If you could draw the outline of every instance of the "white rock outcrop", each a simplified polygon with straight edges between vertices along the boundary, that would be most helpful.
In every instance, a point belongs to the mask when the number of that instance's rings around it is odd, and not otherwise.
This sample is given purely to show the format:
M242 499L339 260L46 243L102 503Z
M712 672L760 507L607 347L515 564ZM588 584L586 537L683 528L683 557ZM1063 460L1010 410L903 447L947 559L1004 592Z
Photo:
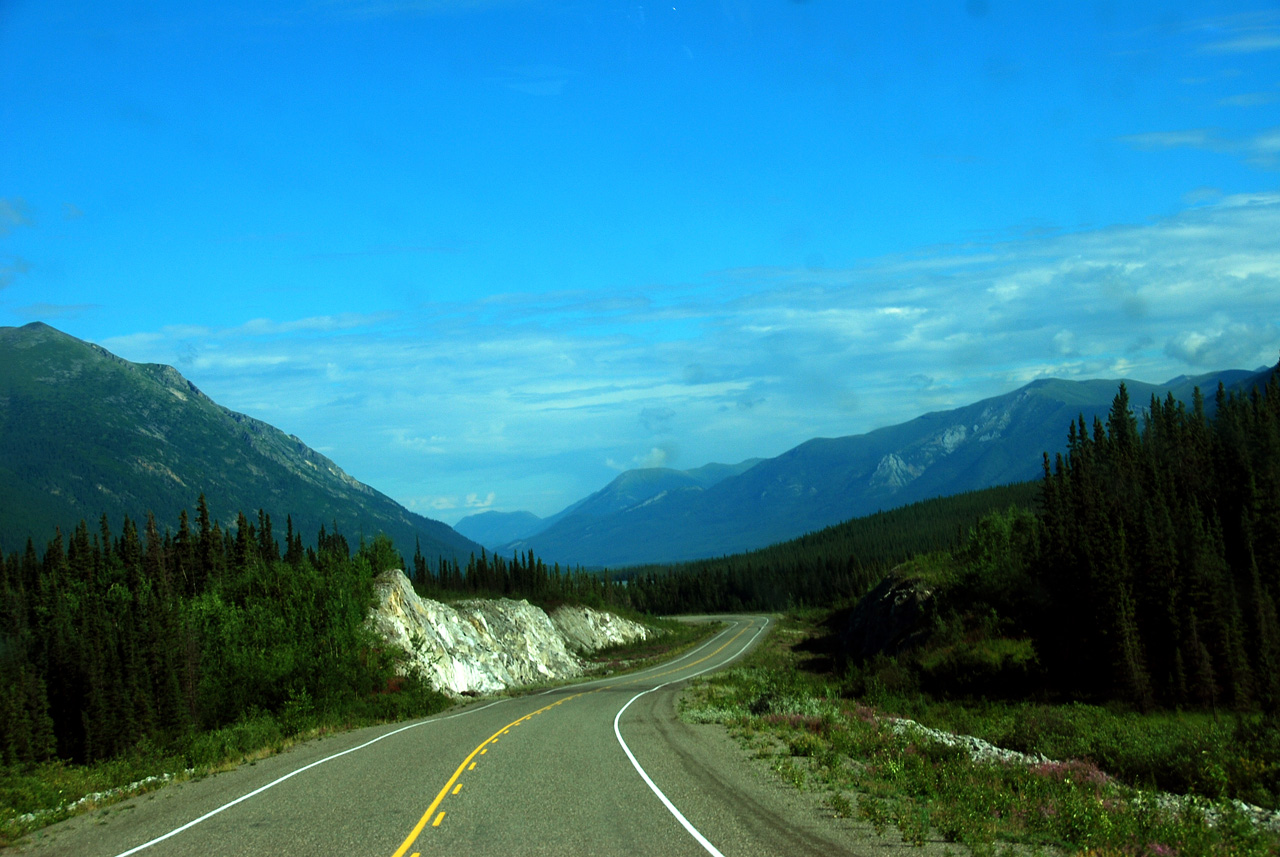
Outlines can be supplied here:
M409 653L408 669L420 669L433 687L448 693L490 692L540 681L573 677L583 674L584 665L577 655L587 654L609 644L647 638L652 632L643 626L602 611L566 606L556 609L552 617L527 602L508 599L463 601L451 606L418 596L402 570L384 572L375 579L377 598L368 622L384 639Z
M564 639L569 650L578 654L589 654L610 645L627 644L648 639L654 632L645 626L612 613L581 606L562 605L551 612L550 619Z

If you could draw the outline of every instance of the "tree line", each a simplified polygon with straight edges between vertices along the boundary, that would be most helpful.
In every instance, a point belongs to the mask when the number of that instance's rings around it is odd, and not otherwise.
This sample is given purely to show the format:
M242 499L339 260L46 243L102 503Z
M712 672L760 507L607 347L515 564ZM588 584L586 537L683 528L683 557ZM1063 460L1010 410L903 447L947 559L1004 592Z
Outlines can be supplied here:
M461 597L502 597L525 598L545 606L567 602L595 606L627 606L628 600L608 572L587 572L580 567L562 568L558 562L549 567L531 551L515 551L510 559L481 550L479 558L471 554L465 567L455 559L440 558L433 565L421 553L420 546L416 546L411 565L402 565L419 595L437 599L449 599Z
M172 747L196 732L217 729L260 712L301 714L402 713L405 705L436 705L426 692L390 694L396 659L365 626L375 573L397 559L387 539L376 539L353 554L345 536L320 528L315 547L306 547L288 519L282 551L269 516L260 511L255 522L240 514L233 530L211 520L203 495L199 498L194 524L183 510L175 532L161 531L150 513L141 529L126 516L117 534L104 515L95 531L82 520L66 538L59 530L40 555L29 538L24 551L7 554L0 565L0 761L8 765L59 758L81 763L107 759L140 746Z
M434 597L513 595L547 604L568 601L657 613L778 609L844 604L861 596L897 564L919 554L945 555L954 566L951 605L958 615L984 613L979 624L995 633L1032 640L1045 685L1072 696L1127 699L1135 704L1280 709L1280 377L1273 373L1265 389L1230 395L1219 385L1212 417L1197 389L1191 405L1153 398L1139 425L1122 384L1106 420L1070 425L1067 453L1044 459L1043 481L930 500L864 518L752 553L679 565L594 573L547 564L530 552L428 562L418 548L408 564L384 535L352 548L343 535L321 527L314 547L306 546L287 518L282 549L269 515L240 516L224 530L200 496L193 522L184 509L172 532L148 515L141 529L126 516L117 534L104 515L94 531L83 520L65 537L60 530L40 554L32 541L0 562L0 762L11 764L58 758L84 762L109 758L142 744L165 745L197 731L216 729L258 712L394 709L395 658L364 625L377 571L406 567L420 593Z
M880 666L868 662L876 653L852 653L865 675L898 682L903 666L911 675L902 680L934 693L1124 701L1139 709L1186 708L1280 712L1280 376L1273 372L1264 388L1230 394L1220 385L1210 411L1198 389L1189 407L1170 396L1152 399L1139 420L1121 383L1106 419L1076 420L1068 428L1066 453L1044 458L1037 506L992 512L977 522L959 548L918 556L904 567L900 579L920 578L933 595L931 623L922 642Z
M891 568L918 554L955 548L978 519L996 509L1033 507L1038 501L1038 485L1032 481L931 499L849 521L782 543L743 554L671 565L649 566L617 570L613 576L624 586L614 587L629 607L645 613L775 611L798 607L827 607L857 599L878 583Z
M1043 588L1044 609L1037 624L1040 654L1060 686L1082 694L1123 697L1142 707L1157 705L1229 706L1240 709L1280 707L1280 629L1276 607L1280 592L1280 378L1273 372L1265 388L1229 394L1219 385L1211 418L1197 389L1190 408L1172 398L1152 399L1139 427L1122 384L1105 422L1098 418L1090 428L1081 419L1069 429L1067 454L1044 460L1043 505L1036 530L1023 540L1035 584Z

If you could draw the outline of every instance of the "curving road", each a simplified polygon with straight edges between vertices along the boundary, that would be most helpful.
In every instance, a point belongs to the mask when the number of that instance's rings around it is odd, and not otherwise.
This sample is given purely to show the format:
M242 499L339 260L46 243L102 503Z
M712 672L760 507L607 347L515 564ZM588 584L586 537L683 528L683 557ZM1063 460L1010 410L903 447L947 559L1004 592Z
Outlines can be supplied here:
M849 843L838 831L786 810L744 768L740 757L675 718L675 701L681 681L727 665L748 650L769 626L766 617L724 617L728 627L681 658L639 673L577 684L532 695L487 702L408 724L365 729L305 744L272 758L219 775L177 785L47 828L18 849L24 853L164 857L176 855L371 855L387 857L440 854L743 855L849 853Z

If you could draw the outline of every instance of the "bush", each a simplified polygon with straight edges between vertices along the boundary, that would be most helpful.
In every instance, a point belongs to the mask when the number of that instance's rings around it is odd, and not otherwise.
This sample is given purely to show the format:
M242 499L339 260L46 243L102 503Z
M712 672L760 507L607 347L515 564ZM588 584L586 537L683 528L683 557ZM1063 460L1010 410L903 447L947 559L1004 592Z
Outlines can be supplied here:
M229 726L195 735L189 742L187 752L187 768L217 767L227 761L238 761L248 756L260 753L265 749L277 749L284 745L285 735L278 721L269 713L255 711L247 714L240 720Z
M1038 675L1039 665L1034 645L1030 639L1010 639L997 637L962 641L942 648L924 652L920 655L919 666L925 689L939 694L1006 698L1025 696Z

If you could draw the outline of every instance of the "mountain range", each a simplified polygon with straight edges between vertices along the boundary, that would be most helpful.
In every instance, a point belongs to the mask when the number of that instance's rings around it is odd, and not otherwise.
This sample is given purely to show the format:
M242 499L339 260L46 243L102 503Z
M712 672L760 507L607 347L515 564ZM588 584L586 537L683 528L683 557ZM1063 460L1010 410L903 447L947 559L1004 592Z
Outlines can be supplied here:
M241 511L254 521L259 508L270 514L277 539L285 535L287 515L304 541L313 543L320 527L336 528L354 545L360 536L389 535L404 554L419 545L424 557L465 560L482 549L443 523L411 512L383 494L349 476L331 460L273 426L218 405L170 366L132 363L42 323L0 329L0 548L17 551L32 537L40 550L59 526L65 533L83 518L94 527L104 513L117 533L125 515L140 523L152 511L161 527L176 527L181 509L193 514L199 495L204 494L212 517L232 527Z
M293 435L216 404L171 366L133 363L39 322L19 328L0 328L0 549L15 550L30 536L39 544L83 518L94 523L104 512L115 528L126 514L138 522L150 510L162 527L175 525L181 509L193 510L198 496L204 493L212 516L228 526L242 510L251 520L263 508L282 533L286 514L306 541L322 526L336 527L350 539L386 532L404 554L419 546L424 556L465 559L483 546L507 554L528 549L549 562L590 567L616 567L714 557L761 548L861 516L921 500L1038 478L1043 454L1065 450L1068 425L1080 415L1089 423L1109 409L1121 379L1077 381L1042 379L1003 395L860 435L810 440L776 457L681 470L655 468L626 471L600 490L544 519L527 512L489 512L462 519L455 529L407 510L392 499L355 479ZM1151 384L1127 379L1130 400L1140 410L1153 395L1188 401L1199 386L1211 405L1219 381L1231 390L1251 386L1270 369L1253 371L1229 370Z
M726 478L740 474L764 459L755 458L733 465L711 463L695 469L682 471L668 468L643 468L624 471L604 488L572 504L554 515L543 518L526 511L508 512L488 511L465 517L455 525L455 529L482 545L500 549L546 530L563 519L594 520L625 512L673 491L706 489Z
M454 526L461 532L504 553L532 549L537 555L587 566L619 566L689 560L743 552L793 538L856 517L934 497L1034 479L1042 473L1042 455L1065 450L1069 424L1082 415L1090 426L1095 416L1105 417L1122 379L1075 381L1043 378L1014 391L953 410L930 413L910 421L860 435L810 440L774 458L681 471L658 468L625 472L600 491L544 520L527 513L492 513L468 517ZM1153 395L1189 402L1198 386L1211 403L1219 381L1230 389L1253 385L1268 369L1253 371L1229 370L1192 377L1180 376L1160 385L1125 379L1133 407L1141 409Z

